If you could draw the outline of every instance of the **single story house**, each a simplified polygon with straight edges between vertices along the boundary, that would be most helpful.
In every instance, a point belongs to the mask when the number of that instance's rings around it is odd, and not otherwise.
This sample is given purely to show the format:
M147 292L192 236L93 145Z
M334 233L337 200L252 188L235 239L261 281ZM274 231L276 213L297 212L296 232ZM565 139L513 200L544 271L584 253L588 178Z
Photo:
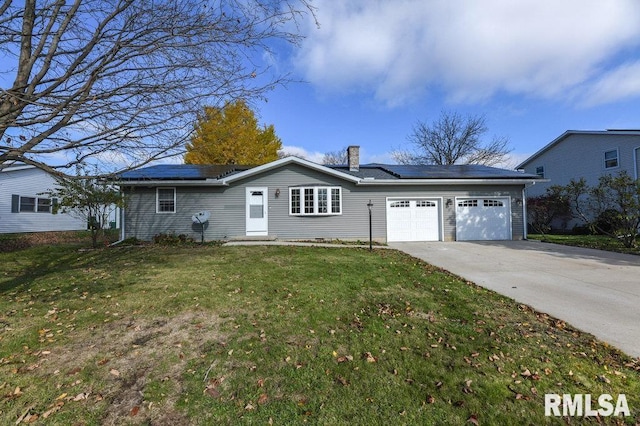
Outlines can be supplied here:
M636 179L640 178L640 130L624 130L584 131L568 130L552 141L517 166L526 173L537 175L547 180L527 188L527 197L543 196L550 185L566 185L573 179L577 180L583 177L590 186L597 185L600 177L606 174L615 175L623 171L627 172L630 176Z
M350 146L348 154L349 164L342 166L326 166L295 157L287 157L256 167L229 165L156 165L126 172L117 177L117 182L126 197L126 205L121 226L122 238L152 239L154 235L164 233L187 234L199 241L204 226L204 240L262 239L302 240L319 239L368 240L370 211L372 238L377 241L515 240L526 238L524 188L542 179L537 175L476 165L430 166L359 164L359 146ZM207 211L208 221L201 226L194 214Z
M52 210L55 200L41 193L55 188L56 180L52 175L34 166L20 163L16 163L0 171L0 233L13 233L82 230L87 228L87 222L68 214L52 214Z

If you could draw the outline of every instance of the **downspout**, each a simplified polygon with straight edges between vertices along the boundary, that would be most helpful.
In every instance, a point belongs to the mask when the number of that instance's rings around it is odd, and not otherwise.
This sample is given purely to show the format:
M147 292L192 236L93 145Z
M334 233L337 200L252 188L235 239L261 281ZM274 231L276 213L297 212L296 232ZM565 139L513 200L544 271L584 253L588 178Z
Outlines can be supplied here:
M115 246L121 243L125 240L125 216L124 211L125 207L124 204L122 206L118 208L119 212L120 220L120 238L119 240L115 242L110 244L109 246Z
M526 185L524 185L522 190L522 194L523 222L524 227L523 228L523 236L524 240L528 240L528 228L527 211L526 204L527 206L526 197Z

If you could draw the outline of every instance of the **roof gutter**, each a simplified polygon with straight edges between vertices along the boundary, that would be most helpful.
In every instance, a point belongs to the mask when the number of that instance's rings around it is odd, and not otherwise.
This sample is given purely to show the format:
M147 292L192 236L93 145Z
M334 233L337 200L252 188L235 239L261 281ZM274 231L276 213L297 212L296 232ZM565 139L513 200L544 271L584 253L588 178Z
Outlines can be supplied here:
M132 180L114 181L114 184L121 186L192 186L228 186L228 183L215 179L207 179L205 180Z
M410 179L363 179L358 182L357 185L368 186L374 186L379 185L383 186L392 185L412 186L417 185L492 185L496 184L505 185L520 185L533 184L537 182L544 182L549 180L535 179Z

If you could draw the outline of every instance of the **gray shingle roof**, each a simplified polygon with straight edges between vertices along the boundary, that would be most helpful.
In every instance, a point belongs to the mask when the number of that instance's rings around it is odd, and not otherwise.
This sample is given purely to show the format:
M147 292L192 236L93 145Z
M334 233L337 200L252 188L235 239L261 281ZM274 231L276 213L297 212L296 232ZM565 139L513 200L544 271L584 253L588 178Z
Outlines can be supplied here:
M537 175L527 174L516 171L478 165L392 165L375 163L361 165L358 171L349 171L349 167L345 165L327 166L328 168L360 178L370 178L381 180L442 179L538 179ZM118 176L118 180L129 181L152 180L195 180L220 179L252 168L252 166L232 165L199 165L170 164L152 166L125 172Z

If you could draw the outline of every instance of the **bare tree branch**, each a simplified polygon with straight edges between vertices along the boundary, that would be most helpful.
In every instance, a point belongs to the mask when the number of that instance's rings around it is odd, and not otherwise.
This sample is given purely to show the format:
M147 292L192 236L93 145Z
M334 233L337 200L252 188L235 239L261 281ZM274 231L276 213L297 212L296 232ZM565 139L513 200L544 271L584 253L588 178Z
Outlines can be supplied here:
M347 146L339 150L327 152L323 154L322 164L327 165L346 165L348 162L348 157Z
M206 105L222 105L237 98L252 99L263 98L266 92L289 81L287 76L274 74L269 65L262 63L262 54L270 53L274 40L295 44L301 40L294 23L315 11L306 0L79 0L69 1L51 0L15 2L5 0L0 5L0 49L3 53L0 72L0 106L0 170L16 160L51 170L62 169L88 161L101 162L106 155L115 156L127 167L142 165L159 158L180 153L191 132L198 112Z
M481 140L483 136L487 131L485 116L469 116L463 117L457 113L443 111L438 119L430 124L420 121L414 127L413 131L407 139L415 146L415 152L397 151L393 153L394 160L402 164L433 164L440 165L463 164L479 164L491 166L504 162L510 151L509 140L505 137L496 137L490 142L486 143Z

